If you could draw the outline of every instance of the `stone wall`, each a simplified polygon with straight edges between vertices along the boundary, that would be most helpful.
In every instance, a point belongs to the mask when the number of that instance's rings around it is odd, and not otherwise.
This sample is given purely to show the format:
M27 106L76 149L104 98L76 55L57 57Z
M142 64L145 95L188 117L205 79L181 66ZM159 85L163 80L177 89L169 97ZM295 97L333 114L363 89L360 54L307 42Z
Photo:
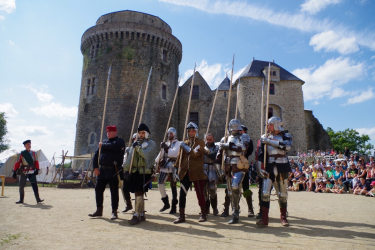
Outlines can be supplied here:
M309 110L305 110L305 120L307 149L310 150L312 149L316 151L319 150L323 150L330 149L332 148L332 144L329 136L323 127L318 120L314 117L313 112Z

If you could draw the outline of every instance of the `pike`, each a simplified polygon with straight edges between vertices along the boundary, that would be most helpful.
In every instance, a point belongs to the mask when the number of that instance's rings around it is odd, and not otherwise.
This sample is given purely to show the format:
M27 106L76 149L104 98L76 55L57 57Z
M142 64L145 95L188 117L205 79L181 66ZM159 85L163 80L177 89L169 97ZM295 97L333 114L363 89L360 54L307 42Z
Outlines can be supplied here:
M237 90L236 103L235 118L236 119L237 119L238 107L238 99L240 84L240 80L239 78L239 82L237 86Z
M111 72L111 66L110 64L108 75L107 81L106 92L104 106L102 121L101 131L100 142L102 141L103 137L103 133L105 117L107 101L108 92L110 76ZM99 147L98 161L98 165L100 165L99 161L101 152L101 147Z
M119 174L119 173L123 170L118 171L117 163L115 160L113 163L115 166L115 170L118 174L116 174L118 179L119 185L119 187L121 190L124 202L126 203L126 201L124 191L122 187L123 186L122 184L123 182L120 177Z
M271 72L270 74L271 69L271 65L269 61L268 74L268 82L267 93L266 110L266 123L267 123L269 116L268 118L269 101L269 96L270 82ZM267 147L265 145L264 152L264 166L266 169L266 161L267 157L266 155L267 151ZM265 136L267 137L268 130L267 128L265 132L266 134ZM263 93L262 94L263 96ZM263 107L262 108L263 110ZM262 118L263 120L263 117Z
M147 97L148 88L150 80L150 79L152 72L152 65L149 72L147 83L146 86L146 88L143 100L141 112L139 120L139 123L141 123L144 109L146 97ZM134 150L133 148L132 152L130 164L129 169L129 173L131 173L132 167L134 156ZM136 136L136 142L138 139L138 132Z
M169 117L167 124L165 133L164 137L163 142L167 139L167 134L169 127L170 123L174 108L175 103L178 93L179 86L181 81L181 74L178 81L178 85L177 85L175 94L172 105ZM160 160L161 160L159 156L159 159L156 166L155 171L157 171L159 167ZM163 149L161 149L159 155L160 157L161 156ZM151 179L157 175L156 172L152 177Z
M190 90L188 105L187 110L186 116L184 129L183 132L183 139L182 141L184 142L186 138L186 134L187 124L189 116L191 100L192 93L194 82L195 75L196 69L196 64L195 64L193 73L191 85ZM182 151L183 149L181 148L178 155L179 159L179 163L178 167L180 168L181 167L182 157Z
M233 55L232 66L231 77L229 89L228 105L227 110L226 123L225 128L224 143L226 143L228 138L227 131L227 129L229 121L230 103L231 99L231 92L232 88L233 72L234 64L235 54ZM225 168L224 162L226 157L225 154L225 150L223 150L222 163L221 165L222 169L226 169ZM228 192L232 192L231 187L231 185L230 180L229 183L227 185ZM232 201L234 199L231 199L231 203ZM233 207L233 203L232 203L232 207ZM229 177L228 179L230 179Z
M137 114L140 100L143 84L142 82L138 97L136 107L132 125L131 132L129 140L128 147L130 148L132 140L133 133L134 131L134 127Z
M215 105L218 93L218 88L220 87L217 87L215 94L215 95L212 108L211 111L209 121L207 127L206 133L205 136L205 141L207 136L207 135L209 132L209 130L212 118Z

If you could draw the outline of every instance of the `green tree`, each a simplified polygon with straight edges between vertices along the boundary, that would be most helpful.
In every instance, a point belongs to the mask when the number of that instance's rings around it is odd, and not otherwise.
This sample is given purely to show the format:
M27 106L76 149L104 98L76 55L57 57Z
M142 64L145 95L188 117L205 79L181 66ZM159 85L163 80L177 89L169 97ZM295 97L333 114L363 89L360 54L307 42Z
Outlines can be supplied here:
M9 143L8 145L9 140L7 138L8 131L6 126L7 122L5 118L5 114L4 112L0 112L0 153L8 149L9 147Z
M374 148L374 146L367 142L371 139L368 135L364 135L360 136L358 132L356 130L352 129L346 129L343 131L339 131L335 132L332 128L328 127L326 131L330 137L333 147L337 152L342 151L340 152L344 152L346 146L352 152L356 151L360 154L370 154L370 150Z

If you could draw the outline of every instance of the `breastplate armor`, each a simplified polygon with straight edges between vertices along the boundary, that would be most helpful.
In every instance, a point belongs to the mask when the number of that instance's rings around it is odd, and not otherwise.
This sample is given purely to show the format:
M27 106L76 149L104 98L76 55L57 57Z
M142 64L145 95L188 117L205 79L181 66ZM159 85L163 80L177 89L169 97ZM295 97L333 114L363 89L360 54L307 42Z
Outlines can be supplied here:
M224 151L226 156L225 163L228 164L237 164L239 160L239 156L241 155L241 152L238 152L228 149ZM229 136L227 143L233 143L233 144L241 147L243 146L241 141L239 137L241 136L231 136L233 135Z
M208 155L204 155L203 157L204 159L204 163L207 164L212 164L216 161L215 160L210 158ZM214 153L216 151L217 153L216 146L210 147L205 146L205 150L209 150L211 152L209 153Z
M268 157L268 162L271 163L273 162L278 163L286 163L288 162L287 155L286 157L287 152L284 150L277 147L274 147L270 145L267 145L267 154L270 155L278 155L278 157L274 156L272 156ZM284 141L282 136L278 134L276 135L274 135L272 134L268 136L269 139L274 140L281 142L283 142Z

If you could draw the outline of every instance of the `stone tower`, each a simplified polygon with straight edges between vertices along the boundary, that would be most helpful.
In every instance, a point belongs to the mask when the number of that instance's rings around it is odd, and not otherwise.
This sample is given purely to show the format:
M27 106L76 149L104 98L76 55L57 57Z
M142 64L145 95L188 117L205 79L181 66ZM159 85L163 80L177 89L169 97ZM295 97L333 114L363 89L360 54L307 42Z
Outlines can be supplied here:
M129 139L137 100L142 83L143 85L138 116L140 112L150 67L153 67L142 121L150 127L152 139L158 142L162 140L176 89L178 84L178 67L182 58L182 44L172 33L171 27L158 17L143 13L128 10L105 14L98 19L96 25L86 30L81 39L81 51L83 55L83 65L75 144L75 155L81 155L94 152L100 139L102 119L109 65L112 65L104 126L116 125L118 129L118 136L124 138L126 144ZM177 107L172 118L171 126L177 126ZM138 127L138 117L134 126ZM105 139L106 135L104 127L103 138Z

